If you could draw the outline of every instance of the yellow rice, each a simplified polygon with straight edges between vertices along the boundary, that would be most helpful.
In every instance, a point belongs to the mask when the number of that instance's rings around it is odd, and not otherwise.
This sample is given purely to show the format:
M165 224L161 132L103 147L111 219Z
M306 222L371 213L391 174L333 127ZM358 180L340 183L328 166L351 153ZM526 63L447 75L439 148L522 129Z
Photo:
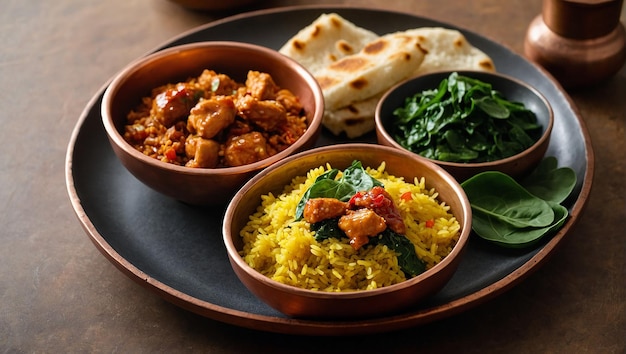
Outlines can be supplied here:
M365 246L356 251L349 245L347 238L339 239L332 238L317 242L306 220L295 221L295 209L303 194L313 183L317 177L332 168L328 165L312 169L307 175L294 178L278 197L271 194L262 196L262 202L240 234L245 242L241 255L250 266L266 276L282 283L307 289L334 292L376 289L405 281L406 277L399 267L396 253L385 245ZM407 231L405 236L414 243L417 255L426 265L428 270L449 254L459 238L460 225L446 204L437 200L438 193L433 189L426 190L424 177L410 183L386 173L384 161L377 169L365 168L369 175L382 182L386 191L391 195L403 218ZM399 197L406 192L411 192L412 200L407 201ZM428 220L435 223L430 227L425 226Z

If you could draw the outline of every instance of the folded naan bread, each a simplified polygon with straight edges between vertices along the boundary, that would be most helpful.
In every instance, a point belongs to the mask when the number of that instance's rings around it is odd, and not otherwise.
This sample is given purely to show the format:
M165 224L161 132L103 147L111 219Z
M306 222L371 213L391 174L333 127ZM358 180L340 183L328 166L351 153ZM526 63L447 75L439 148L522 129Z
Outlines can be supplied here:
M495 71L495 65L489 56L469 43L460 31L438 27L423 27L392 33L371 39L371 32L356 26L335 14L321 15L317 21L301 31L281 48L281 52L295 59L308 69L318 80L324 93L326 109L324 116L323 125L337 136L344 132L350 138L357 138L375 129L374 114L377 103L386 90L401 81L410 77L440 70L472 70ZM337 50L342 39L337 30L327 32L323 29L338 27L346 33L350 50ZM385 51L380 51L376 57L367 57L368 47L375 48L381 46L380 38L385 45ZM412 58L403 61L401 53L407 54ZM362 85L361 77L365 78L366 87ZM341 71L344 67L350 70ZM360 57L368 60L361 61Z
M364 100L383 92L401 80L408 77L423 61L425 53L419 45L419 39L415 36L410 36L400 32L382 36L367 44L358 53L346 56L313 73L320 85L324 94L326 110L333 111L352 103Z
M329 14L323 14L309 25L298 32L297 34L287 41L279 51L295 60L308 69L311 73L315 73L344 57L359 52L368 43L378 38L378 34L357 26L334 13Z
M495 66L491 58L479 49L471 45L460 31L438 27L424 27L405 31L406 35L417 37L421 46L427 53L422 64L414 71L414 76L430 72L444 70L466 70L495 71Z

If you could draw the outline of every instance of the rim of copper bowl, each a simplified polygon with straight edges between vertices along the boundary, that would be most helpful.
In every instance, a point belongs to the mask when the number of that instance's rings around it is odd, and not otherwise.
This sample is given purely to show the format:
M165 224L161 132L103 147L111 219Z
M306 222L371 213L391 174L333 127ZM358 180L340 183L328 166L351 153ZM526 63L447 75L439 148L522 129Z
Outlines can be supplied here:
M469 202L463 189L453 176L440 166L428 160L418 157L410 152L383 145L362 143L347 143L343 144L323 146L295 154L269 167L253 177L243 186L230 202L226 210L222 229L224 241L228 255L241 268L254 278L273 288L300 296L322 299L345 299L380 296L380 295L405 289L414 285L426 279L451 263L460 255L468 241L471 231L472 212ZM305 156L316 154L323 154L329 150L344 149L362 150L364 154L371 148L383 150L407 159L415 160L436 172L446 183L450 185L456 195L462 196L461 201L462 212L465 216L461 229L459 239L449 254L433 267L414 277L390 286L369 290L362 290L339 292L329 292L309 290L278 282L262 274L248 265L238 253L233 240L234 234L229 221L233 218L239 202L255 184L282 166L288 164Z
M551 132L554 125L554 113L551 105L545 96L537 89L533 85L511 76L496 72L491 72L475 70L442 70L431 72L418 76L407 79L395 85L385 92L377 104L375 112L375 124L387 141L395 147L414 154L437 164L458 168L487 168L492 166L503 165L518 159L529 154L550 139ZM469 76L475 74L496 76L510 81L530 91L537 96L547 109L548 113L548 123L539 138L534 144L522 151L509 157L493 161L485 162L472 162L468 163L456 162L442 161L424 157L401 146L389 133L382 122L381 111L384 101L398 89L402 86L407 85L414 80L433 75L438 75L455 72Z
M109 137L126 153L154 168L173 171L184 174L193 175L217 174L228 175L234 175L264 168L296 152L302 143L316 134L321 124L324 107L323 93L317 81L309 71L296 61L272 49L263 46L247 43L231 41L204 41L180 45L161 50L144 57L137 59L129 64L115 76L104 92L101 107L101 116L104 127ZM233 167L211 168L194 168L167 163L143 154L131 146L123 137L114 125L110 106L120 86L124 84L132 74L140 70L144 64L157 61L164 57L192 49L204 48L204 47L217 49L222 48L240 48L254 52L259 52L283 62L304 79L312 90L315 103L313 118L305 133L293 144L286 149L274 155L251 164ZM137 102L142 98L138 97Z

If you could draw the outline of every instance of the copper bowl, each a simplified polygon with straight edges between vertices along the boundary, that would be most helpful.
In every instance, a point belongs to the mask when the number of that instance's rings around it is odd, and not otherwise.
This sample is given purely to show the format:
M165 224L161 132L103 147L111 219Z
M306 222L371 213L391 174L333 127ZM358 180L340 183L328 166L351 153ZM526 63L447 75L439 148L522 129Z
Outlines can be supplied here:
M465 163L441 161L430 159L429 160L441 166L461 182L481 172L490 171L499 171L514 177L520 177L529 172L540 162L547 150L554 122L554 115L550 104L547 100L537 89L522 81L500 73L475 71L456 71L461 75L470 77L491 84L493 89L498 91L509 101L521 102L536 115L538 123L542 124L542 133L538 140L529 148L513 156L491 162ZM449 76L453 71L442 71L415 77L400 83L386 92L378 103L375 114L377 143L409 151L397 142L391 132L395 118L393 114L394 110L405 105L405 99L425 90L436 89L441 81Z
M309 72L296 62L271 49L246 43L215 41L183 45L163 50L133 62L115 77L104 93L101 110L102 120L110 143L115 153L125 167L139 180L155 190L180 201L195 205L225 205L239 188L250 178L262 169L295 153L313 147L320 133L324 105L322 92L317 82ZM142 97L149 95L152 89L167 83L180 82L199 75L205 68L228 75L238 82L244 82L248 71L255 70L269 73L280 87L291 90L299 99L307 115L308 128L304 135L286 150L260 161L243 166L223 168L193 168L166 163L142 154L125 141L122 134L128 113L140 103Z
M249 290L272 307L290 316L306 318L350 319L392 314L412 306L441 289L453 275L457 268L471 231L471 210L469 202L463 190L456 180L443 169L435 164L402 150L374 144L355 144L334 145L317 148L289 157L267 168L245 184L228 205L223 222L223 237L230 262L237 276ZM311 169L330 163L333 168L346 169L355 160L360 160L364 167L377 167L384 161L389 174L403 177L410 182L415 177L424 177L428 188L434 187L439 193L439 199L447 204L461 226L460 237L450 254L437 264L420 275L397 284L372 290L344 292L329 292L308 290L280 283L261 274L247 264L239 254L244 244L239 234L261 202L261 196L271 192L278 196L295 176L303 176Z

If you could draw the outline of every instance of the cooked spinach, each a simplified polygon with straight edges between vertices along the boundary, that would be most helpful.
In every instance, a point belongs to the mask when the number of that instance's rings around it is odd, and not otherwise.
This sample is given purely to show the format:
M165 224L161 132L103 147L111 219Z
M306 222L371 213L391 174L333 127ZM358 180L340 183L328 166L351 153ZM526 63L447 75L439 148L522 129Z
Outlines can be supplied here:
M426 265L417 255L415 251L415 247L409 239L387 228L377 237L371 238L369 243L373 245L377 243L385 245L397 253L398 263L401 269L405 274L406 278L410 278L416 276L422 273L426 270Z
M537 167L521 184L509 176L500 172L492 171L480 173L462 183L473 210L472 228L477 235L484 239L499 245L510 248L519 248L531 246L540 240L543 236L557 231L565 222L569 214L568 210L559 203L567 198L575 186L576 180L575 172L568 167L557 168L557 159L552 157L546 157Z
M317 177L315 181L304 194L297 206L295 216L297 220L302 219L305 204L309 199L325 197L338 199L342 201L347 201L357 192L370 190L375 186L382 186L381 182L371 177L364 169L361 162L355 160L348 168L344 170L342 175L339 179L335 179L339 173L339 169L332 169Z
M407 278L413 277L424 272L426 267L424 262L418 257L415 251L415 247L409 239L400 234L394 232L388 228L379 235L375 237L371 237L366 247L370 247L380 243L395 251L398 258L398 263ZM311 225L311 229L316 232L314 238L319 241L330 238L347 238L346 234L338 227L338 218L324 220Z
M331 218L333 219L328 219L315 223L311 224L311 230L315 232L315 236L314 237L318 242L329 238L334 238L338 239L342 238L347 237L343 231L339 228L338 223L339 218Z
M423 91L405 99L405 105L394 110L395 119L391 133L395 140L405 148L428 158L442 161L457 162L481 162L492 161L515 155L534 144L540 136L542 131L541 126L537 121L536 115L521 103L507 100L488 83L454 73L441 81L437 89Z

